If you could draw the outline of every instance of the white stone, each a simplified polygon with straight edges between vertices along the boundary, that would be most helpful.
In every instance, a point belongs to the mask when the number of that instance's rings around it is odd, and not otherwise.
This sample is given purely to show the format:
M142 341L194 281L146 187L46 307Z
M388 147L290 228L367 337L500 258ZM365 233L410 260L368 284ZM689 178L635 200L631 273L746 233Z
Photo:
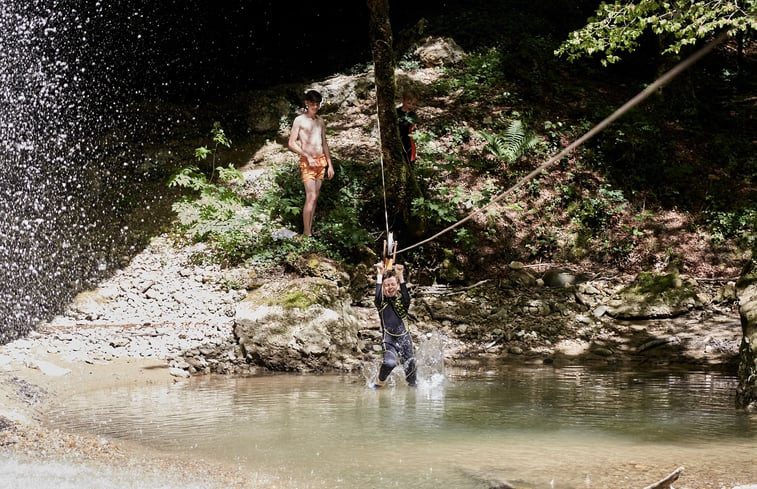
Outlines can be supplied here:
M170 376L171 375L177 377L185 378L189 378L190 377L190 373L185 370L179 368L173 367L169 369Z
M72 371L66 368L60 367L49 362L37 359L32 359L32 365L42 371L45 375L58 377L67 375Z

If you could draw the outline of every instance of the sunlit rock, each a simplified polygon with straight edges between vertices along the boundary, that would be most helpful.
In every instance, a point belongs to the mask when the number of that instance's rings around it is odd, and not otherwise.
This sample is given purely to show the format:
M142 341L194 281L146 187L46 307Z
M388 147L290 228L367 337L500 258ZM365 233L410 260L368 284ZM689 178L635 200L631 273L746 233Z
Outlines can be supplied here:
M329 113L336 110L358 105L360 101L368 98L375 85L373 77L366 74L360 75L337 75L325 80L321 83L313 86L312 88L320 92L323 98L321 113Z
M614 318L621 319L666 318L675 317L701 307L705 303L704 299L689 282L684 282L675 274L642 273L629 285L623 289L610 300L606 313Z
M300 274L305 276L322 278L334 282L339 287L347 287L350 283L350 277L348 273L344 271L339 263L333 260L323 256L312 253L301 256L295 259L292 265Z
M437 66L448 66L461 62L465 55L464 51L452 38L433 37L429 37L422 42L421 46L416 49L415 53L420 59L424 66L428 67Z
M326 278L312 277L286 282L270 282L251 292L248 297L237 305L234 330L246 358L251 363L275 370L298 371L319 371L333 369L352 370L357 364L358 345L357 336L358 324L351 310L348 292Z
M574 285L577 283L578 277L572 272L565 270L553 269L555 270L549 270L545 272L542 278L546 286L553 287L569 287Z

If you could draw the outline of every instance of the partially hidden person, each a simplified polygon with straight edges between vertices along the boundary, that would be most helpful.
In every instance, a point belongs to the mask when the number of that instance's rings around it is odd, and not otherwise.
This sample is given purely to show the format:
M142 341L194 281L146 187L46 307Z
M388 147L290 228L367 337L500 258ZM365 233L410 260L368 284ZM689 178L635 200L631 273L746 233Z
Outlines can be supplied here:
M318 113L322 99L321 94L315 90L308 90L305 95L305 112L294 119L288 142L289 149L300 156L300 169L306 196L303 208L303 235L312 237L313 222L317 203L324 177L332 179L334 175L334 169L325 135L326 131L325 123Z
M390 270L385 270L384 262L376 263L377 277L376 281L375 306L377 307L380 321L384 353L378 376L372 387L379 388L385 385L390 374L398 364L402 365L407 383L414 387L416 383L416 363L411 335L404 321L407 317L411 299L404 278L404 266L396 265Z
M417 150L415 141L412 135L415 129L415 124L417 119L417 115L415 111L417 107L417 96L412 90L404 90L402 97L402 104L396 108L398 118L400 135L403 148L403 154L407 163L412 164L417 160Z

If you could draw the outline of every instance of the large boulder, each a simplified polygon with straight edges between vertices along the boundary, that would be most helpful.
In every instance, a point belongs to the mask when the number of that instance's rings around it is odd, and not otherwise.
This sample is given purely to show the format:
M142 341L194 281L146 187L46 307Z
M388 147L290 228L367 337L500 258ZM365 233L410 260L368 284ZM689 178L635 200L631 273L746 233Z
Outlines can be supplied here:
M737 296L739 300L739 310L743 335L740 348L739 377L739 385L737 389L737 405L753 411L757 410L757 265L753 258L745 268L744 272L737 284Z
M254 99L249 102L249 110L247 120L247 125L250 132L255 133L269 133L278 131L283 123L288 129L289 123L287 118L291 113L293 108L291 102L285 96L275 93L257 92Z
M708 300L697 292L695 282L683 279L675 273L661 274L650 272L643 272L630 284L613 297L608 304L607 314L616 319L656 319L676 317L703 306Z
M320 92L323 97L322 105L320 111L321 114L328 114L352 106L357 106L360 102L369 98L374 87L374 82L373 77L366 74L360 75L337 75L327 79L320 83L310 87Z
M234 329L243 353L248 362L274 370L283 371L299 371L352 370L359 366L358 323L350 304L350 298L347 288L339 286L336 281L321 277L309 277L288 281L272 281L249 293L247 297L237 305Z
M452 38L434 37L427 37L415 51L421 62L426 67L446 66L458 64L464 59L465 52Z

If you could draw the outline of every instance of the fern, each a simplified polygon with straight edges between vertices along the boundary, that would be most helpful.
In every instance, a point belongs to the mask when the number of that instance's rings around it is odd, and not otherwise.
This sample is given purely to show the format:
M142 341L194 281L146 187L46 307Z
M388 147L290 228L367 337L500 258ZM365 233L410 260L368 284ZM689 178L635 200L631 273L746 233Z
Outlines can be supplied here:
M506 164L510 164L515 162L519 158L534 148L540 143L541 139L526 128L520 120L515 120L506 128L503 134L493 133L485 131L477 131L477 134L487 142L483 149L499 160Z

